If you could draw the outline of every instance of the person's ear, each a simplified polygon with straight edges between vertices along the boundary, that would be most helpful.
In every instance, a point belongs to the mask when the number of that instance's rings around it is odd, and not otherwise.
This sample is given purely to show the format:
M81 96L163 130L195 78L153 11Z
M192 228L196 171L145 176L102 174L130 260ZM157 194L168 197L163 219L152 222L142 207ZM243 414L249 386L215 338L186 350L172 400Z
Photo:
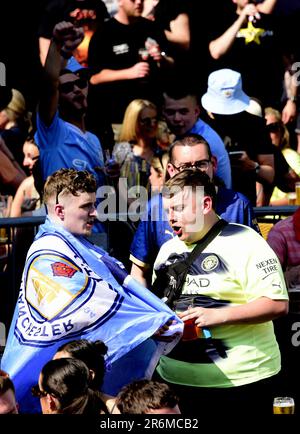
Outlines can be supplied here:
M212 209L213 208L212 203L212 198L209 196L204 196L203 199L202 203L203 209L203 213L204 215L209 213Z
M174 167L171 163L168 163L167 166L167 171L170 177L174 176L176 173L176 171Z
M89 370L89 375L90 381L94 380L95 376L95 374L94 370L90 369Z
M57 412L58 410L57 399L51 395L49 394L47 394L47 400L48 406L52 413L53 412Z
M55 207L55 212L56 216L60 218L62 220L64 220L65 213L64 212L64 206L60 204L56 204Z
M214 175L216 173L218 164L217 159L215 156L212 156L211 158L212 168L213 166L213 171Z

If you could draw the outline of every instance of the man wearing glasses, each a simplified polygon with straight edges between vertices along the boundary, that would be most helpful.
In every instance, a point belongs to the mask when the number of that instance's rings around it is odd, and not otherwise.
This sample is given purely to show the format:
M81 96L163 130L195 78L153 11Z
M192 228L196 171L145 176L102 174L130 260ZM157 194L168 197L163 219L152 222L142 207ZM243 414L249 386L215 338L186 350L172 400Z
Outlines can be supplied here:
M151 275L152 267L161 246L168 240L176 235L169 224L163 207L161 194L152 197L148 204L147 210L138 227L132 242L130 252L130 259L132 263L131 275L144 284L147 283L149 288ZM195 134L190 134L183 138L174 142L169 149L169 162L167 168L169 176L172 177L183 170L191 168L206 172L212 180L216 174L217 160L212 154L209 144L202 136ZM219 184L215 177L217 194L217 214L224 219L230 222L240 223L251 227L259 232L252 207L249 200L242 194L226 188Z
M102 148L98 138L93 134L86 130L85 123L85 116L87 109L88 79L86 72L72 56L72 51L82 42L83 34L80 28L75 28L73 24L68 22L61 22L55 26L52 40L44 68L44 81L41 91L37 119L37 130L35 139L40 151L40 161L43 180L60 168L73 168L79 170L87 170L96 176L98 186L103 184L102 174L96 169L103 165L103 157Z
M218 163L216 175L221 179L227 188L231 188L231 169L229 157L224 144L221 138L216 131L200 118L200 109L196 95L193 89L191 89L175 85L175 83L171 83L169 87L165 91L163 95L163 115L171 132L178 138L182 137L189 134L199 134L209 143L212 153L217 159Z

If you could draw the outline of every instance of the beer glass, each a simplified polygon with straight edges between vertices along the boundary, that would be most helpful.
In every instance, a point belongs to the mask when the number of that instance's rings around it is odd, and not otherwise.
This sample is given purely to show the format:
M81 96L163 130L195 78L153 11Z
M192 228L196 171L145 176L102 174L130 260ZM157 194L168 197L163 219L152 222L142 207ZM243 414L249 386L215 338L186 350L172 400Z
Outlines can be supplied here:
M296 203L296 205L300 205L300 182L296 182L295 185L296 201L295 205Z
M293 398L289 397L275 397L273 403L273 414L294 414L295 407L294 400Z
M183 341L189 341L197 339L201 334L201 328L200 328L196 325L195 324L195 319L189 319L191 320L184 321L184 328L182 338ZM192 307L193 307L193 303L190 299L187 303L187 300L181 300L179 299L173 303L175 313L179 313L187 310Z
M7 195L0 195L0 218L3 217L8 217L9 210L8 209L8 204L9 196ZM7 240L7 236L6 229L4 228L0 228L0 243L5 243Z

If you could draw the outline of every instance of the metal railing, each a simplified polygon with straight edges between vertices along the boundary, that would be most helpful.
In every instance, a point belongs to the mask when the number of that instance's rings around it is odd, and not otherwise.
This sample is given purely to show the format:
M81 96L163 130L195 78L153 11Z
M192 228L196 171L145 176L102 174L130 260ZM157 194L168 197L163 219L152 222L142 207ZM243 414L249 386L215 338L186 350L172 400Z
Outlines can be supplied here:
M7 330L11 321L20 286L21 278L27 251L31 244L40 224L44 222L45 216L30 216L32 217L8 218L0 218L0 228L5 228L7 236L5 243L0 244L0 247L7 246L7 254L5 258L0 259L0 267L0 292L1 296L0 311L0 323L4 323ZM116 215L104 224L107 240L98 238L96 233L91 240L105 249L111 254L121 260L128 269L129 263L129 252L130 238L133 237L135 225L130 220L125 222L125 215ZM257 207L253 209L259 222L268 222L275 223L285 217L291 215L297 210L298 206L285 206L281 207Z

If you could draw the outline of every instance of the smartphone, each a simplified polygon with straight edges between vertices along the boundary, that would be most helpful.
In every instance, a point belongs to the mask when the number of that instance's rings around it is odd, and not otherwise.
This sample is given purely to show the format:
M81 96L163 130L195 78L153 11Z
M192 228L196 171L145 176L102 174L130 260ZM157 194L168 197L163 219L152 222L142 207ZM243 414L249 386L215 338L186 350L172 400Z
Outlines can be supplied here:
M244 153L244 151L230 151L228 152L230 157L237 158L241 158Z

